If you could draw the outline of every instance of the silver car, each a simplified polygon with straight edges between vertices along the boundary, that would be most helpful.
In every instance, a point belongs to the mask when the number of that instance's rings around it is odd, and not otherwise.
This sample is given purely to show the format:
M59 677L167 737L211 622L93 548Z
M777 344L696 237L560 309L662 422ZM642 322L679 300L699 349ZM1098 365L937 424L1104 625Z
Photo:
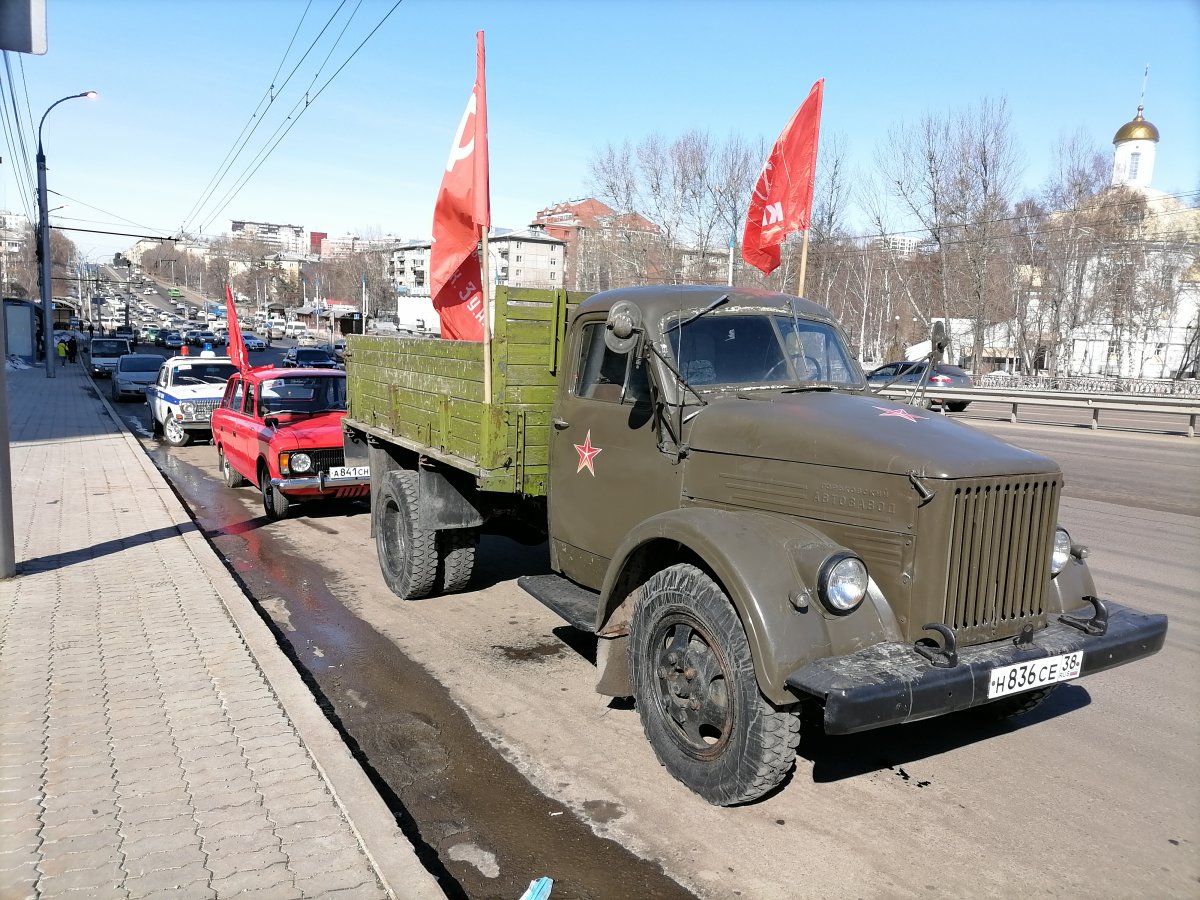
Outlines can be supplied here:
M111 397L114 402L120 402L129 397L145 399L145 391L148 386L154 383L163 359L159 354L130 353L120 357L112 374Z
M889 363L870 372L866 376L869 385L877 388L886 386L911 387L920 383L925 374L926 361L922 360ZM927 385L932 388L960 387L971 388L973 384L970 374L958 366L940 363L936 363L927 380ZM945 406L950 412L961 412L967 408L969 401L946 401Z

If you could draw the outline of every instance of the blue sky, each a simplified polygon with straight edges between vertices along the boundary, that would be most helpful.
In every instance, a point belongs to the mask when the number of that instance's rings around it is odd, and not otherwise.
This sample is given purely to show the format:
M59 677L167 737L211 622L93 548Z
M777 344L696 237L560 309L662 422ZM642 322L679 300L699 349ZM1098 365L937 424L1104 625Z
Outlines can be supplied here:
M204 230L219 233L235 218L298 224L310 230L428 236L439 177L474 78L474 32L486 31L493 225L523 228L540 207L587 194L587 161L604 143L639 139L654 131L671 138L693 127L772 142L818 76L827 78L822 136L841 135L853 164L866 167L890 127L932 111L944 114L988 98L1006 98L1024 163L1023 185L1032 192L1045 180L1054 143L1062 133L1081 127L1107 155L1113 133L1136 112L1145 63L1152 66L1145 114L1162 132L1153 186L1172 193L1200 190L1200 4L1193 0L995 2L736 0L405 0L308 109L240 193ZM169 234L183 224L275 76L308 0L47 0L49 53L40 57L9 54L19 105L37 118L59 97L94 88L100 99L65 102L48 117L43 131L50 189L71 199L50 198L55 224ZM350 0L264 120L249 148L255 150L310 83L314 92L392 6L393 0L364 0L319 77L313 73L358 0ZM339 0L312 0L278 84L336 8ZM25 210L15 177L25 169L3 146L0 209ZM131 239L74 233L81 252L98 255L127 247ZM240 174L253 154L248 153L231 170Z

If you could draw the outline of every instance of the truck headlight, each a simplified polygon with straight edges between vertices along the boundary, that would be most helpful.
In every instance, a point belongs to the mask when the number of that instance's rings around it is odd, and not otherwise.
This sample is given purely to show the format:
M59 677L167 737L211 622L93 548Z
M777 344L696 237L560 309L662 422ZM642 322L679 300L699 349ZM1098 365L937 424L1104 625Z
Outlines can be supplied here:
M291 472L299 474L310 472L313 469L311 457L305 453L292 453L288 461L288 466Z
M1063 568L1071 557L1072 542L1069 533L1059 525L1056 529L1050 567L1052 577L1057 575Z
M818 577L818 591L820 599L827 609L836 615L845 615L855 610L865 598L868 587L868 573L864 562L854 554L847 552L839 552L828 557L822 565Z

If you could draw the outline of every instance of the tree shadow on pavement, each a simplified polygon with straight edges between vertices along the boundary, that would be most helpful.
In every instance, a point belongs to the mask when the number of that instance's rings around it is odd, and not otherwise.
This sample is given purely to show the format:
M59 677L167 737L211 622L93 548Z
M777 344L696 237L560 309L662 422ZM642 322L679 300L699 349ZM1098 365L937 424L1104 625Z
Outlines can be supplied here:
M199 530L194 522L190 522L154 529L133 535L116 538L93 545L59 553L41 556L22 561L17 564L17 574L31 574L50 571L93 560L139 546L159 541L177 538L186 533Z

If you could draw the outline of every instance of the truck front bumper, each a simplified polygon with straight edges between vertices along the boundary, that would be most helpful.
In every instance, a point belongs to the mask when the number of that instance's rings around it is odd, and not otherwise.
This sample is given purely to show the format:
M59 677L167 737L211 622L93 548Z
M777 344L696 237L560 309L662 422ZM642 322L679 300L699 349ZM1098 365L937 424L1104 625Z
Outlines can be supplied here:
M787 685L801 693L823 701L826 733L843 734L929 718L989 702L988 685L994 668L1079 651L1084 652L1081 677L1150 656L1162 648L1167 628L1167 616L1147 614L1109 603L1106 633L1094 636L1056 620L1034 635L1032 643L1021 649L1011 639L958 649L958 664L950 668L937 667L916 652L911 644L887 641L846 656L823 658L798 669L786 678Z

